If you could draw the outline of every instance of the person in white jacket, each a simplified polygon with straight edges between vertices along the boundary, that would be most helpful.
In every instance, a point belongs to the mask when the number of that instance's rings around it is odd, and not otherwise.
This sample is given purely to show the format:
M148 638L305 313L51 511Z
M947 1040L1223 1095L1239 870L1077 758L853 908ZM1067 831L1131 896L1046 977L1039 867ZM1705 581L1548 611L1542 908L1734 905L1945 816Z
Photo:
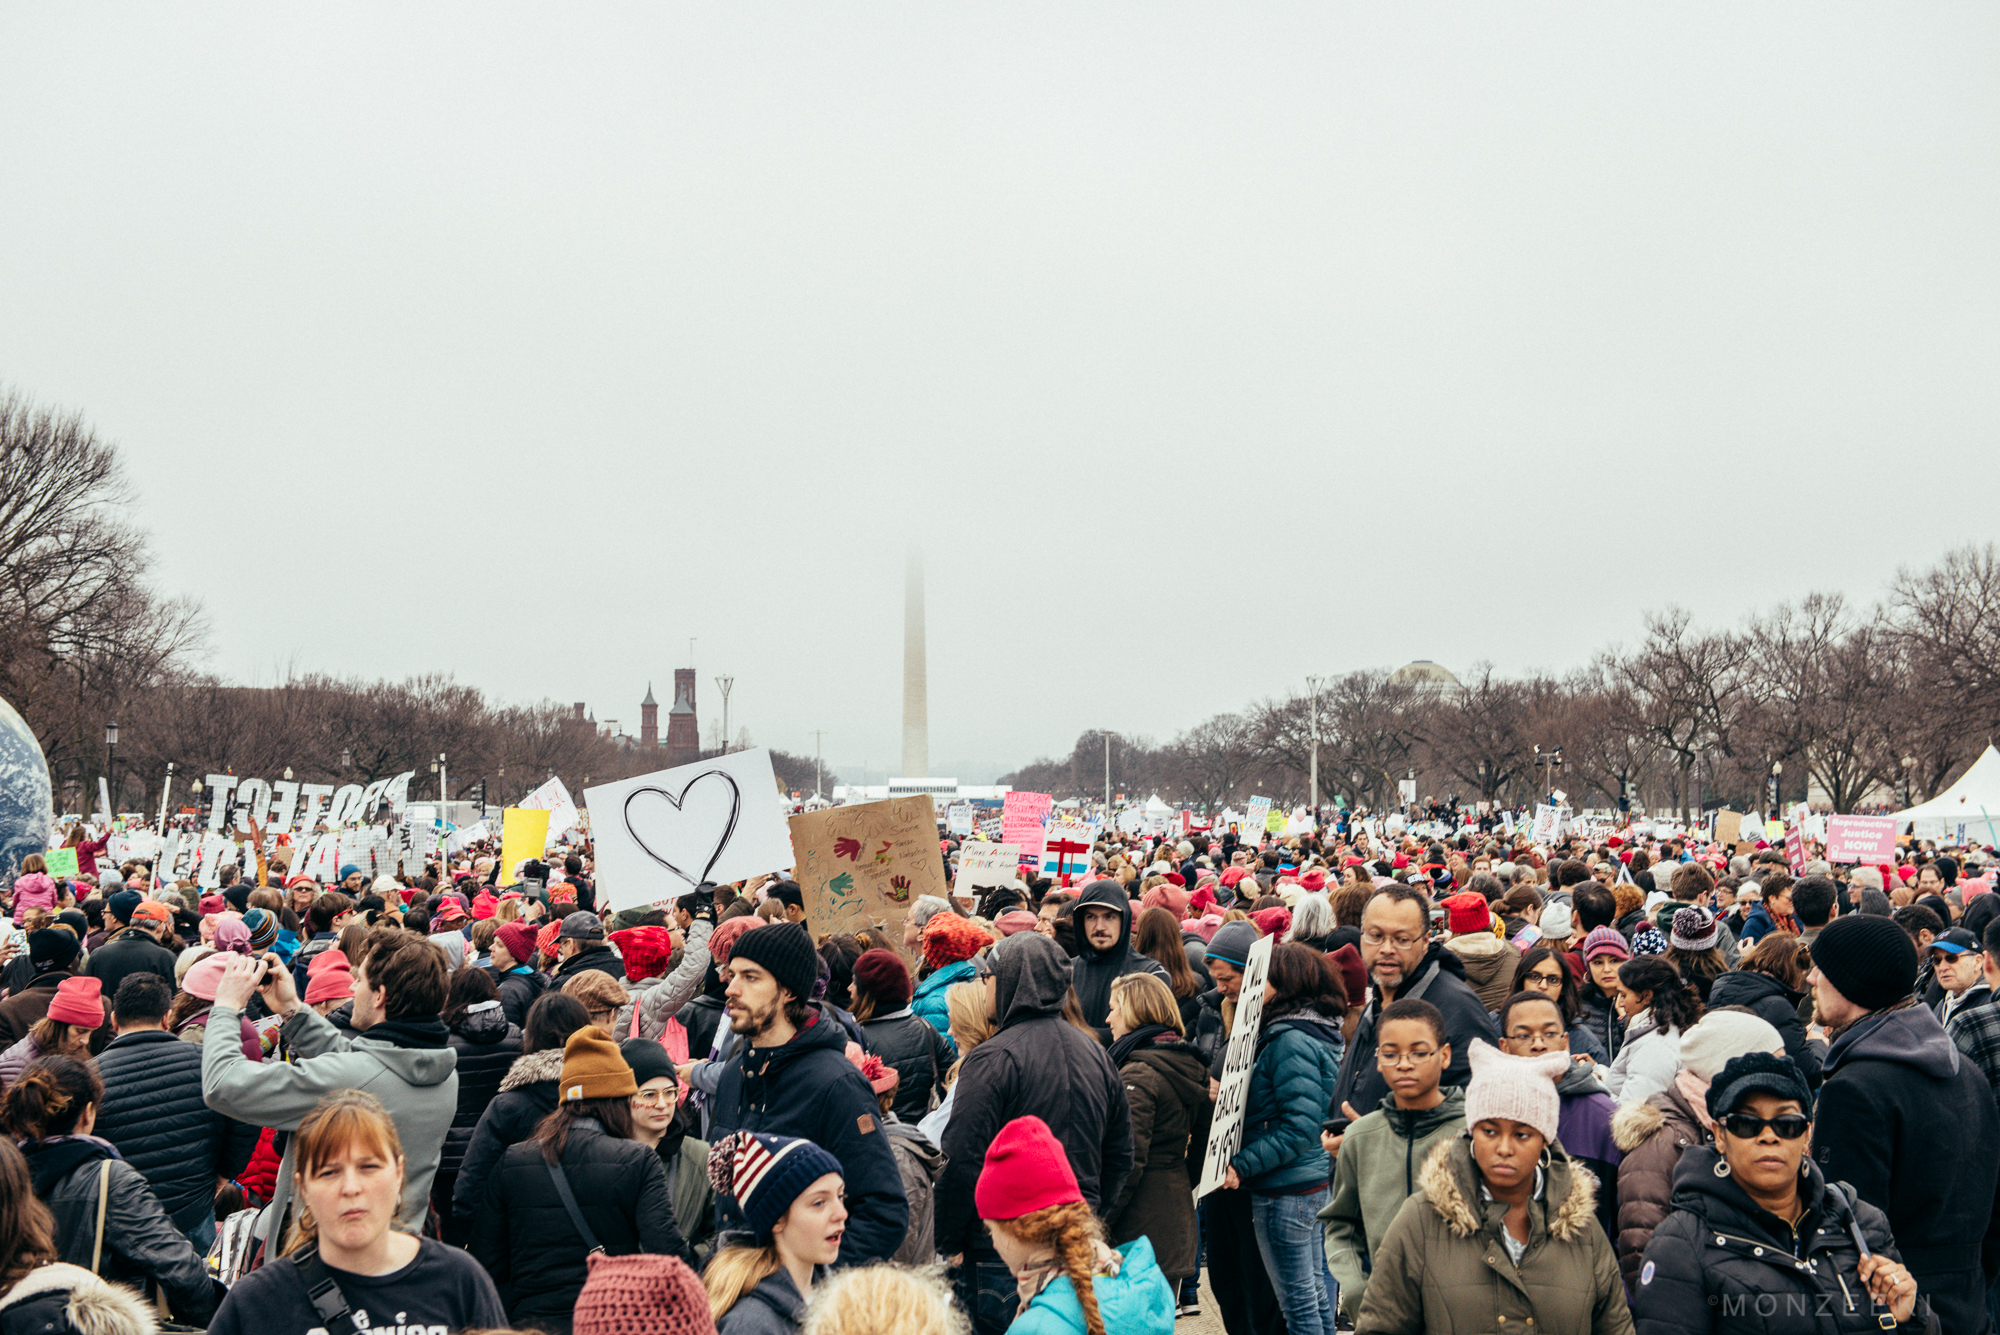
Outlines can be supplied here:
M1627 961L1618 968L1616 1004L1627 1022L1625 1040L1610 1068L1604 1074L1605 1087L1622 1105L1638 1104L1673 1085L1680 1065L1681 1035L1700 1018L1699 992L1684 983L1677 970L1661 956L1642 956Z

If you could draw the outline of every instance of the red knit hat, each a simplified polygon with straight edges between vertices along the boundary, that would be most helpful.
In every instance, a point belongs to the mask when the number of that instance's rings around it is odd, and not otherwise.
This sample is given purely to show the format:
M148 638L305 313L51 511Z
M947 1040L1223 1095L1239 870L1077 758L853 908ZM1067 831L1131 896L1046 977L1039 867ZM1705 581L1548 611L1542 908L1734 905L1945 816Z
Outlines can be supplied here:
M95 1029L104 1025L105 1017L102 1005L102 989L100 979L90 976L72 976L63 980L57 988L47 1011L47 1017L53 1021Z
M1491 915L1487 899L1479 893L1468 891L1447 897L1441 902L1448 914L1448 929L1455 935L1491 931Z
M1276 906L1254 912L1248 916L1263 936L1279 937L1289 928L1291 921L1290 911L1282 907Z
M614 1256L594 1252L588 1258L588 1279L575 1301L571 1327L576 1335L715 1335L716 1330L705 1288L693 1271L677 1257L644 1253Z
M1299 885L1308 892L1317 892L1323 890L1326 885L1326 873L1322 870L1316 869L1306 873L1299 878Z
M992 943L992 938L971 921L948 912L938 912L931 917L923 932L923 953L926 964L933 970L970 958Z
M907 966L895 953L887 949L875 948L864 952L852 967L852 983L855 990L864 992L875 999L878 1013L883 1014L907 1004L912 996L913 986Z
M534 929L517 919L501 925L496 931L495 939L504 946L517 965L529 965L536 951L536 941Z
M558 939L562 924L561 919L551 919L537 934L535 940L536 949L543 954L553 956L556 951Z
M1007 1123L988 1146L975 1189L975 1206L980 1219L1010 1220L1061 1204L1082 1202L1084 1198L1063 1147L1043 1120L1030 1114Z
M308 984L304 999L308 1004L316 1005L324 1001L351 998L354 994L350 962L345 953L333 948L316 956L307 964Z
M628 981L637 981L665 974L671 965L672 949L672 934L667 928L657 925L644 925L613 932L608 939L617 946L622 956Z
M763 925L762 920L752 915L745 915L723 921L714 928L707 942L707 948L719 972L726 965L736 944L745 933Z

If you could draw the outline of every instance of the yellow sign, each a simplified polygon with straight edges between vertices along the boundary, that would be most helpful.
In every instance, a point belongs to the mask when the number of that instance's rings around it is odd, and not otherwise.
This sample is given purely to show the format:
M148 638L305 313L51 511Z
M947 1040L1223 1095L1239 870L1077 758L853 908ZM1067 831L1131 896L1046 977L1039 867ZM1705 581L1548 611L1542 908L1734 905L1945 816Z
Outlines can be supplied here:
M499 883L502 887L516 882L515 868L522 859L541 858L546 848L550 812L545 809L505 808L503 819L503 844Z

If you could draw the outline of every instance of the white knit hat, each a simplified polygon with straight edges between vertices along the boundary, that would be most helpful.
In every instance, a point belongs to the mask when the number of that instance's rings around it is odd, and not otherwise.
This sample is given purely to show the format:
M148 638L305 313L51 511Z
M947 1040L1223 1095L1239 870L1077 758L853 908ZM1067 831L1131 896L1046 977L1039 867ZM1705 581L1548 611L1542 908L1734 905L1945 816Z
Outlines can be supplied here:
M1784 1040L1775 1027L1757 1015L1727 1009L1710 1011L1681 1035L1680 1066L1704 1082L1711 1082L1730 1058L1752 1052L1783 1053Z
M1534 1127L1549 1141L1557 1140L1561 1102L1555 1084L1566 1072L1573 1059L1565 1052L1529 1058L1510 1056L1479 1039L1473 1039L1469 1052L1471 1076L1465 1095L1464 1114L1468 1128L1486 1119L1507 1119Z
M1573 917L1570 904L1555 902L1545 907L1540 917L1539 925L1543 938L1553 941L1566 941L1573 933Z

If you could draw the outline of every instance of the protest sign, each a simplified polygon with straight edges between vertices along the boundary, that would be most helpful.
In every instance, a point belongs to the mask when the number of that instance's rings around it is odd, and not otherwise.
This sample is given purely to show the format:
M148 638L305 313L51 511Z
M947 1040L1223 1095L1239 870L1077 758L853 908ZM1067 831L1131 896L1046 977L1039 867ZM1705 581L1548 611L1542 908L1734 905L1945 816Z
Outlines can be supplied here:
M540 859L546 847L549 814L547 810L510 807L503 811L502 856L498 883L503 887L517 882L515 868L522 859Z
M1770 819L1765 822L1764 835L1767 841L1775 841L1783 837L1785 832L1785 825L1783 821L1776 819Z
M913 899L924 894L945 898L947 890L937 837L935 807L928 794L832 808L790 818L794 876L803 893L807 919L816 934L852 933L871 926L896 926Z
M1715 843L1732 846L1739 842L1742 836L1743 815L1740 813L1725 809L1717 811L1715 826Z
M46 855L47 871L50 876L73 878L80 875L77 851L72 846L49 850Z
M960 848L958 869L953 885L954 893L959 894L1018 884L1019 850L1016 846L1003 843L974 843Z
M1000 841L1018 846L1023 864L1039 866L1045 849L1046 825L1053 807L1053 797L1048 794L1018 791L1012 791L1004 795L1001 822Z
M1279 834L1283 832L1287 823L1287 813L1281 809L1275 809L1267 813L1265 821L1265 831L1271 834Z
M1788 865L1795 876L1803 876L1806 858L1803 834L1801 828L1794 825L1784 839L1784 846Z
M1897 821L1893 816L1877 816L1833 815L1827 821L1825 857L1832 863L1858 863L1866 865L1895 865Z
M598 878L623 905L650 904L663 907L705 882L721 884L791 867L793 849L768 749L755 748L584 790L586 804L592 813Z
M1147 822L1145 811L1137 808L1126 808L1117 813L1115 823L1120 833L1137 834L1145 830Z
M1047 840L1041 863L1042 874L1046 876L1062 876L1067 886L1069 877L1084 875L1088 872L1090 851L1097 838L1100 827L1090 822L1063 820L1052 822L1047 829Z
M1247 803L1239 834L1245 842L1254 844L1259 841L1266 828L1272 805L1271 800L1264 797L1253 797Z
M983 838L990 842L996 842L1003 839L1003 820L999 817L984 818L979 822L978 831Z
M970 802L956 802L947 809L946 826L948 833L958 837L966 837L972 833L974 824L974 810Z
M1535 808L1530 837L1536 844L1551 845L1559 839L1562 827L1562 812L1560 808L1538 804Z
M1275 938L1267 936L1261 938L1249 949L1213 1113L1209 1139L1195 1196L1197 1201L1222 1185L1231 1159L1241 1148L1247 1091L1254 1059L1269 964Z
M519 807L529 809L542 809L550 812L548 835L550 841L556 840L578 823L578 810L561 779L552 775L545 783L520 801Z

